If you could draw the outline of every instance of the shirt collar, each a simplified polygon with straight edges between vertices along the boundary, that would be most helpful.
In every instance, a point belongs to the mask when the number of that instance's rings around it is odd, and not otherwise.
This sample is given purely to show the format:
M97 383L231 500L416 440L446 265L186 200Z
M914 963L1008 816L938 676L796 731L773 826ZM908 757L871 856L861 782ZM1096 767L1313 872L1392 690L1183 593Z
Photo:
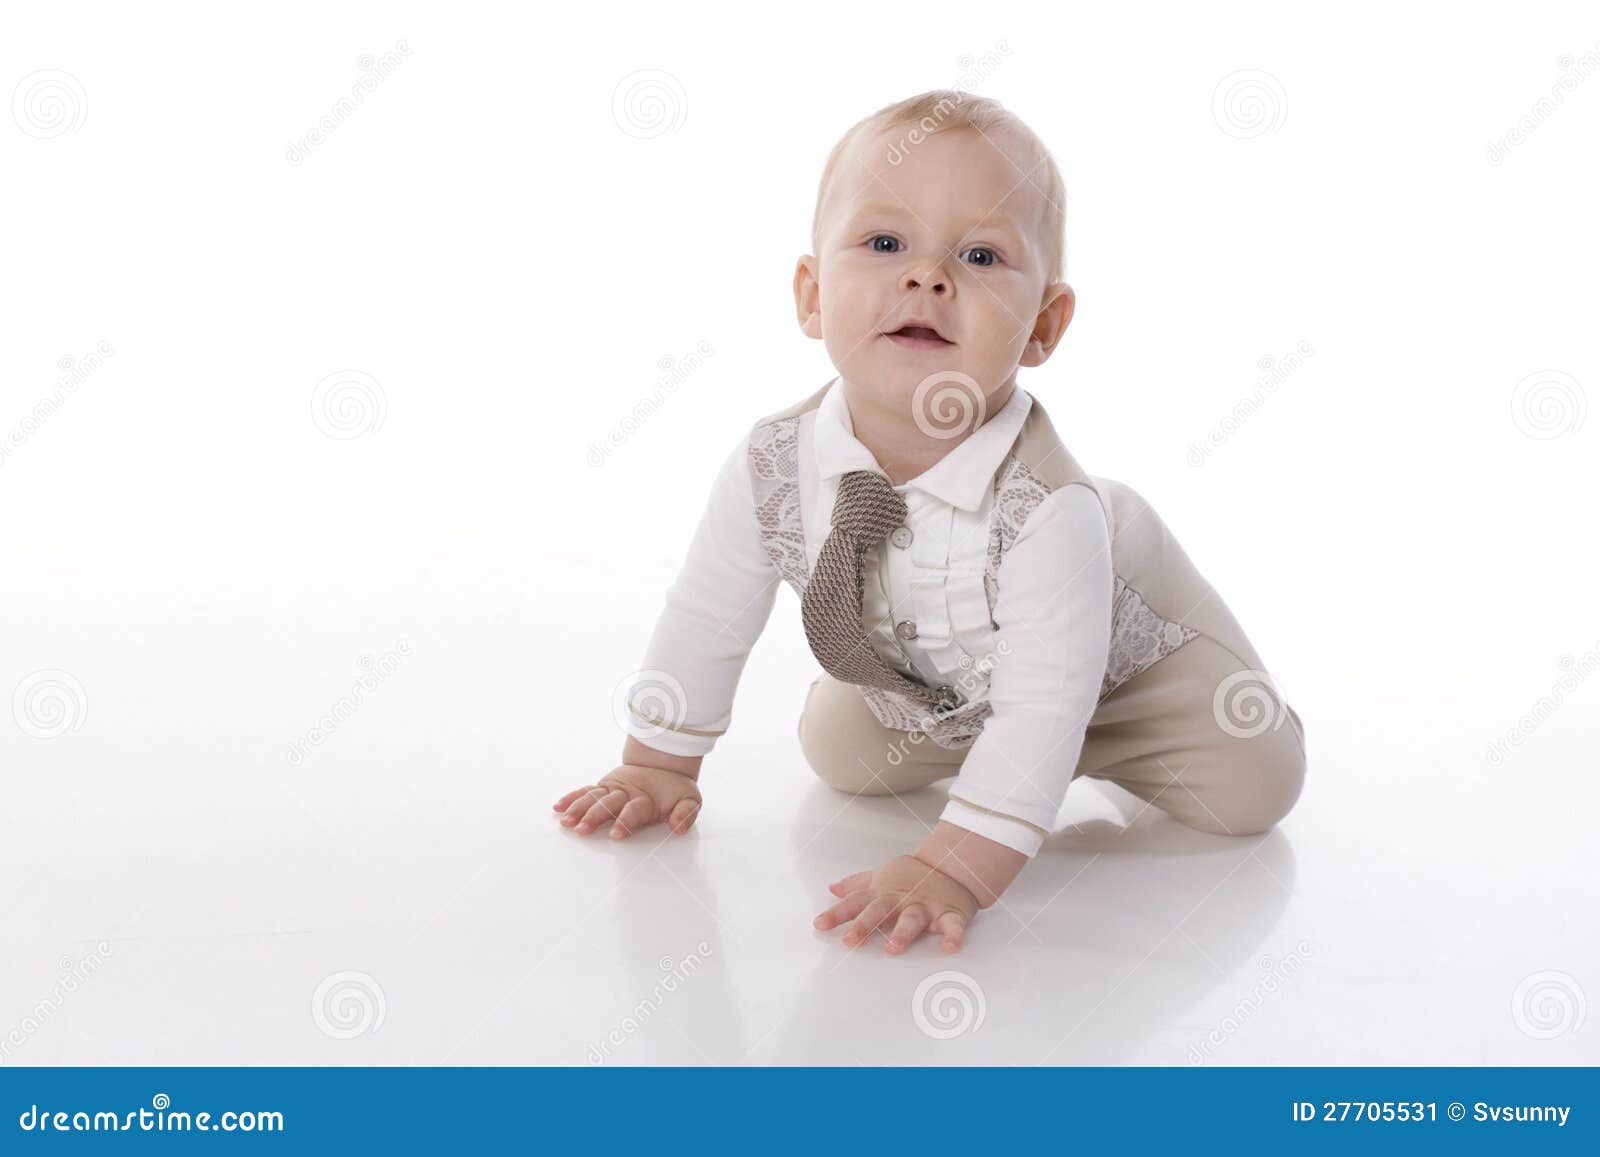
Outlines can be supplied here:
M929 469L904 484L969 512L977 510L999 467L1020 432L1032 404L1032 397L1019 385L1014 384L1008 402ZM872 452L855 437L841 379L836 377L817 407L814 431L815 456L820 477L825 480L859 468L885 474Z

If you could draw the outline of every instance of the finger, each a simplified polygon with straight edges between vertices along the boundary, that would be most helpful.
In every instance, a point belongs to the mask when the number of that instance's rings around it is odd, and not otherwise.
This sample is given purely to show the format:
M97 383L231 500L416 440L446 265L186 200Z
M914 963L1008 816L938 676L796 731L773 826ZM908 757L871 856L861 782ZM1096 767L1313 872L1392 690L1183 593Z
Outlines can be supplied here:
M656 811L654 803L648 796L640 795L628 801L622 808L611 830L610 837L614 839L625 838L641 827L648 825L655 819Z
M597 786L584 789L582 794L568 806L561 821L564 826L574 826L580 822L584 815L593 803L606 793L609 789Z
M935 925L944 936L940 946L945 953L955 952L963 945L966 923L958 913L946 912L938 920Z
M838 895L844 896L862 887L866 886L872 874L871 870L864 870L848 876L829 885L829 889Z
M553 806L553 810L559 812L564 811L573 800L590 791L595 790L594 785L577 788L565 794Z
M817 916L813 922L814 926L825 931L855 918L873 897L871 890L863 889L832 905Z
M895 911L896 899L880 895L870 903L851 925L843 937L845 944L853 946L864 942L869 938L872 931Z
M620 788L613 790L596 802L579 823L577 829L580 834L584 834L611 821L621 809L628 798L628 793Z
M918 938L927 927L931 918L925 908L919 904L910 904L903 910L888 939L886 950L893 954L899 954Z
M690 797L677 802L668 818L669 827L680 835L685 833L698 817L700 806L700 802Z

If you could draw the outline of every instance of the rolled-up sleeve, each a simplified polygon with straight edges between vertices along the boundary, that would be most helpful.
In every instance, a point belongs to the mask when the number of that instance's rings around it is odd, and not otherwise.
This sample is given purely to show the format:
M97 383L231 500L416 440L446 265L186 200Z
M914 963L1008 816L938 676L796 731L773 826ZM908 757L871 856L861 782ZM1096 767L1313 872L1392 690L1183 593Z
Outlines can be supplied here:
M1098 702L1109 651L1114 583L1110 540L1103 507L1091 487L1072 483L1053 492L1035 508L1005 555L998 575L999 589L993 616L996 628L989 694L992 710L951 788L941 819L1034 857L1054 825L1080 756L1089 720Z
M708 754L731 723L734 694L751 650L769 619L781 577L761 542L747 457L749 434L729 454L716 478L684 562L668 591L637 676L624 699L628 731L642 744L673 755L696 756Z

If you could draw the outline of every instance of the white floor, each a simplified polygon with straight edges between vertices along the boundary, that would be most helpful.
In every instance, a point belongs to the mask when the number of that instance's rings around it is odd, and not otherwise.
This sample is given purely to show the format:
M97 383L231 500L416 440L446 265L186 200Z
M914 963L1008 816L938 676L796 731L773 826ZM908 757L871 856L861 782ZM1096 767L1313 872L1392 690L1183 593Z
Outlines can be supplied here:
M750 664L732 732L707 764L705 813L690 838L652 830L621 845L559 828L551 800L610 767L621 741L610 722L609 692L636 657L635 623L600 624L593 648L562 642L559 685L536 673L551 631L518 569L436 563L368 572L211 576L203 594L179 576L35 592L40 617L13 622L7 681L55 666L77 679L79 726L47 738L11 719L0 732L4 952L0 956L0 1055L6 1064L970 1064L1596 1064L1600 1044L1584 1002L1597 986L1594 687L1582 688L1498 769L1484 750L1524 709L1474 700L1466 686L1410 695L1299 679L1290 693L1309 730L1311 781L1294 814L1270 835L1232 840L1189 831L1109 785L1075 783L1064 828L951 958L927 939L899 960L810 929L830 880L908 849L943 806L940 788L907 799L845 799L811 778L793 741L794 717L811 674L787 591ZM284 753L354 681L361 655L394 650L403 639L410 652L297 768ZM600 598L638 579L613 573L598 580Z

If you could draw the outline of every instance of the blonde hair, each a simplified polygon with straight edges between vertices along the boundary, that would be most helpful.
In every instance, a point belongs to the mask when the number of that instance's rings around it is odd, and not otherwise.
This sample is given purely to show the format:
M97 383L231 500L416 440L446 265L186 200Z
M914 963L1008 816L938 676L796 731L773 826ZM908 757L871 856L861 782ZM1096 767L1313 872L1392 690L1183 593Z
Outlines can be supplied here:
M856 139L906 125L926 136L959 128L970 128L984 135L1008 134L1022 143L1029 156L1026 179L1045 199L1043 233L1048 284L1061 281L1064 277L1066 196L1063 178L1049 149L1027 124L997 101L952 89L934 89L891 104L858 121L839 139L828 156L819 183L811 236L813 252L818 251L824 204L842 156Z

